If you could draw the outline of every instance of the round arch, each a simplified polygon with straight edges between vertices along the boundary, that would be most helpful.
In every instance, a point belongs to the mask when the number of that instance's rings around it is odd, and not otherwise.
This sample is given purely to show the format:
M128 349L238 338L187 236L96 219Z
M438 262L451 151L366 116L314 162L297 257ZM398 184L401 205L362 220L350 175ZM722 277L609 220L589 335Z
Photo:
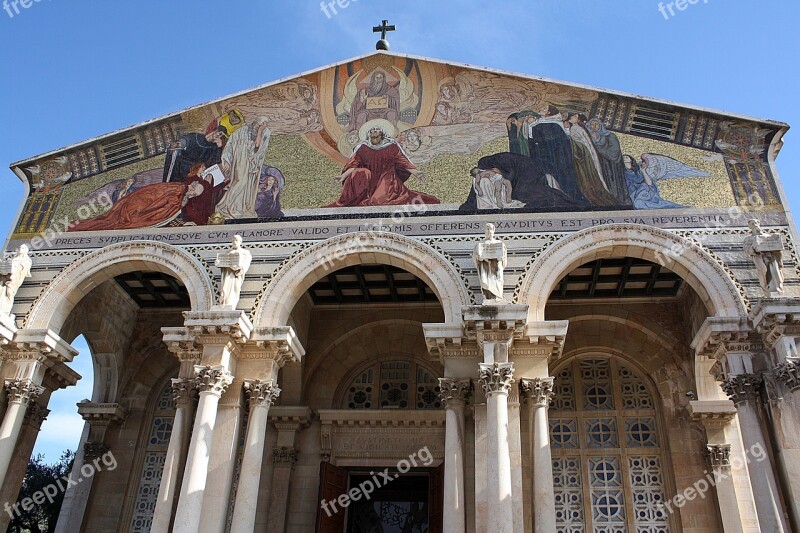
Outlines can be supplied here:
M152 241L131 241L111 245L88 254L71 264L50 282L34 304L26 320L26 328L60 330L70 312L78 302L92 290L113 277L133 271L152 270L170 275L180 280L186 287L189 294L193 311L209 310L214 303L214 292L211 280L201 263L186 251L168 244Z
M707 308L711 316L728 317L746 317L747 313L743 299L729 275L705 252L689 241L663 229L637 224L608 224L585 229L559 241L537 258L524 277L519 294L519 302L529 305L528 321L543 321L545 316L545 308L553 288L565 274L584 263L598 259L614 257L636 257L659 263L670 260L669 268L684 279L696 292Z
M406 270L426 282L436 295L443 308L446 322L457 323L461 321L461 308L470 304L469 293L465 283L453 265L432 247L408 237L386 232L355 232L328 239L304 250L278 271L265 288L253 316L253 324L257 327L273 327L287 325L291 313L296 303L309 287L328 273L349 266L360 264L388 264Z

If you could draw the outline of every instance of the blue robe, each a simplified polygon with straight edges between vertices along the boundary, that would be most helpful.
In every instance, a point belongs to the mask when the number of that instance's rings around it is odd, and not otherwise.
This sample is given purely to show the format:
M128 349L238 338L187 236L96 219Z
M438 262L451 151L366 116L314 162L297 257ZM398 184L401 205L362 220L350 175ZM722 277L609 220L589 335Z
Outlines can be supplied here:
M657 186L654 181L651 185L648 185L641 170L636 171L626 170L625 176L630 197L634 208L639 209L652 209L679 208L686 207L681 205L662 199L659 194Z

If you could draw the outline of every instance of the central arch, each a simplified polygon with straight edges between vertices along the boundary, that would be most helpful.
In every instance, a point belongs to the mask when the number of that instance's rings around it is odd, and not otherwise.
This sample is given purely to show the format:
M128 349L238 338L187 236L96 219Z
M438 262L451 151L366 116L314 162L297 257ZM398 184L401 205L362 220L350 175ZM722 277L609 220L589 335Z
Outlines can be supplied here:
M424 281L436 295L442 305L447 323L459 323L461 319L461 308L470 304L469 292L465 283L456 269L448 260L430 246L405 236L386 232L355 232L328 239L304 250L275 275L264 289L264 293L253 315L253 324L258 327L273 327L287 325L292 311L297 301L313 283L329 273L345 267L360 264L388 264L410 272Z
M211 280L201 262L184 250L168 244L152 241L132 241L111 245L88 254L73 263L52 280L33 305L26 321L26 329L49 329L59 332L70 312L89 292L111 278L128 272L150 270L168 274L180 280L189 292L192 311L209 310L214 303L214 292Z
M668 266L674 273L682 277L696 292L709 311L709 316L730 317L747 317L745 303L733 280L715 260L695 244L663 229L637 224L608 224L582 230L559 241L540 256L525 275L519 294L519 302L529 305L528 322L545 320L545 309L552 290L564 275L584 263L598 259L613 257L633 257L645 259L655 263L669 261Z

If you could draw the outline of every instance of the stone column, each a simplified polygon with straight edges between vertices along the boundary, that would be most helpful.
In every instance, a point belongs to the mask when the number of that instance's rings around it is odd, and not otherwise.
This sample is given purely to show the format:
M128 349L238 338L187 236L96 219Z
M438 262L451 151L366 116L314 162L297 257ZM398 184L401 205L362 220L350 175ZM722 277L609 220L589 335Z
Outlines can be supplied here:
M761 527L763 531L783 533L788 531L783 514L778 487L758 412L758 401L760 390L763 384L763 377L757 374L747 373L731 376L722 383L723 391L729 396L736 406L742 432L742 438L748 454L750 477Z
M195 390L195 381L184 378L174 378L172 382L172 390L176 408L174 420L161 480L151 529L151 533L169 533L178 491L182 475L183 460L190 432Z
M466 531L465 499L464 494L464 440L465 406L472 388L472 383L470 379L460 379L440 378L440 396L446 408L444 479L443 531Z
M8 395L8 406L0 428L0 487L3 483L16 448L22 426L29 406L40 394L44 392L44 388L35 384L31 379L10 379L5 381L4 387Z
M197 365L195 369L196 379L195 383L199 393L199 400L183 478L173 531L184 533L196 533L200 528L203 497L205 492L209 462L213 441L213 435L217 414L217 410L220 398L234 378L223 365L205 366Z
M249 533L254 530L257 502L260 484L261 464L263 459L268 420L269 410L280 394L280 390L273 381L247 380L243 384L249 407L249 415L245 445L236 494L232 524L230 529L231 533Z
M549 433L548 410L553 394L554 377L543 378L523 379L520 383L520 391L531 406L530 416L531 440L532 449L531 454L532 459L534 531L538 533L548 533L556 530L556 519L552 464Z
M513 363L481 363L479 378L487 397L487 450L488 462L487 485L487 503L489 531L497 533L513 533L513 512L512 489L508 421L508 395L513 379Z

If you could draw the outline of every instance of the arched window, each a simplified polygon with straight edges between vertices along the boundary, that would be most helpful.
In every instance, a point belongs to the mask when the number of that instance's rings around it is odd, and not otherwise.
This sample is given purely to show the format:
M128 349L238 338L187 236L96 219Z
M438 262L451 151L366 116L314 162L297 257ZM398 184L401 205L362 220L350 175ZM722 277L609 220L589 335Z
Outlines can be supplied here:
M660 503L665 502L663 437L659 431L655 403L644 381L623 363L613 358L593 357L574 360L555 375L555 395L550 408L550 430L558 533L667 533L671 531L669 517Z
M438 395L440 390L437 377L432 370L410 360L391 360L374 363L367 367L361 369L345 390L342 403L344 409L441 409L442 405Z
M168 380L165 386L161 389L154 408L154 412L147 437L143 463L129 533L146 533L150 531L159 489L175 415L171 380Z

